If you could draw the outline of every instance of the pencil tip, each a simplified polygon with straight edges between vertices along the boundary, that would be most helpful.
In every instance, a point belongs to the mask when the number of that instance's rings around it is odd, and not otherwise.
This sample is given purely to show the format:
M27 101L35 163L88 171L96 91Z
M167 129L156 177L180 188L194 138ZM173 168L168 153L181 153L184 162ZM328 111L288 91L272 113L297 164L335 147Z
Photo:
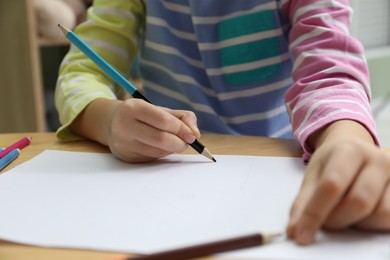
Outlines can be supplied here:
M283 233L270 233L272 234L267 234L263 236L264 241L262 242L266 243L269 243L277 239L282 237L283 235Z
M216 162L215 158L214 158L206 147L202 150L204 151L201 153L203 155L214 162Z
M58 24L59 29L66 35L69 31L70 33L70 30L64 26L59 23Z

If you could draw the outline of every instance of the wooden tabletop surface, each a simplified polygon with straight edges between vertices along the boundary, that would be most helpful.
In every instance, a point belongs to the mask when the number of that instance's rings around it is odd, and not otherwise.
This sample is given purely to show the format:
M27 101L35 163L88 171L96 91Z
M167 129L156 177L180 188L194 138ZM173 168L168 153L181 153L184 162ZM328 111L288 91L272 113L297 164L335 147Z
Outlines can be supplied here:
M282 139L275 139L262 137L240 136L221 135L211 134L204 134L200 140L210 151L214 155L223 154L246 155L271 156L290 156L297 157L301 156L302 152L299 145L295 141ZM7 147L21 138L27 136L32 138L31 144L22 150L20 156L6 168L3 172L8 170L34 157L46 149L73 151L79 151L98 152L109 153L109 148L96 143L88 141L81 141L64 143L57 140L54 133L15 133L13 134L0 134L0 147ZM14 244L0 241L0 259L3 260L66 260L106 260L123 254L82 250L40 248L36 247ZM184 153L195 153L191 147Z

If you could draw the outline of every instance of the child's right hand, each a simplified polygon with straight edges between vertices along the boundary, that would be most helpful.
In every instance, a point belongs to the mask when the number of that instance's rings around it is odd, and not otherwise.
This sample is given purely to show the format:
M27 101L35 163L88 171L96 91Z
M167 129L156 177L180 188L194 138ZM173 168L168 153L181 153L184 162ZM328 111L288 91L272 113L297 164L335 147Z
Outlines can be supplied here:
M189 144L195 141L195 139L200 137L200 133L197 127L197 119L194 113L190 111L178 110L173 110L156 106L139 99L131 98L121 102L113 109L108 122L107 144L114 155L118 158L127 162L138 163L151 161L168 155L177 152L181 152L185 150Z

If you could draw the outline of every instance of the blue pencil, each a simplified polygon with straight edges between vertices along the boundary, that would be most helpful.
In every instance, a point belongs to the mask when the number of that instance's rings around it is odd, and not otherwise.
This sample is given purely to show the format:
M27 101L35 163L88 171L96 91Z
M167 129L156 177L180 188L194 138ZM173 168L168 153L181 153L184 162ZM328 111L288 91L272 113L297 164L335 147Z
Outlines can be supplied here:
M20 153L20 150L18 149L14 149L8 153L3 157L0 160L0 171L4 169L4 168L18 157Z
M124 77L102 58L81 39L74 33L69 29L65 27L60 24L57 24L66 37L89 58L107 74L111 78L119 85L123 88L135 98L143 99L145 101L151 103L147 98L138 91L136 87L132 84ZM211 154L206 147L197 140L189 145L199 153L203 155L213 161L216 162L215 158Z
M102 58L81 39L77 35L67 28L59 24L57 24L66 37L89 58L97 65L111 78L119 85L135 98L139 98L151 103L148 99L139 92L136 87Z

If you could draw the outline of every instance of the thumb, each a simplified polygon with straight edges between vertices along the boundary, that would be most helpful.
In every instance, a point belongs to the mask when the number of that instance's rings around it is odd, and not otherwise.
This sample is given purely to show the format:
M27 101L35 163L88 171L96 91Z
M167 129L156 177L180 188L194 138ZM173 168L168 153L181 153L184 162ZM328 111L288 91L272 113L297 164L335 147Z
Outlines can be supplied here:
M188 144L189 144L193 143L196 139L196 136L195 136L193 131L188 126L183 123L182 122L179 128L175 134L177 136Z

